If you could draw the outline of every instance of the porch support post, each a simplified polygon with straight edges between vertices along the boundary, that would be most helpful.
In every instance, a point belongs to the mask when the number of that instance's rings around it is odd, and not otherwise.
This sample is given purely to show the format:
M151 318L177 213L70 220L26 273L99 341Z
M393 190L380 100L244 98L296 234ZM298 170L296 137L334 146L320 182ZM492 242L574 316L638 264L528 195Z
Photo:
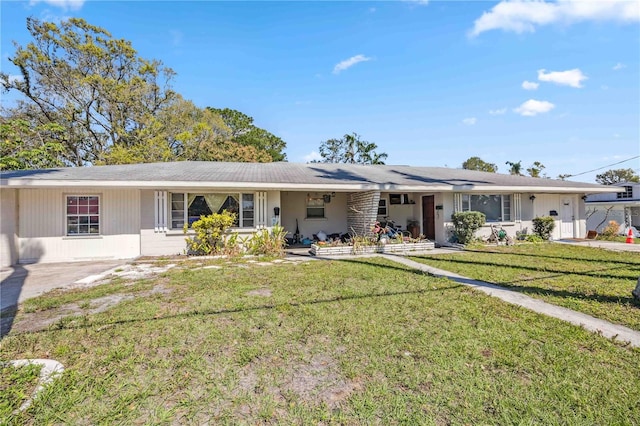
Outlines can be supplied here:
M364 192L350 193L347 200L347 224L349 233L361 236L369 234L376 221L380 197L380 191L368 191Z

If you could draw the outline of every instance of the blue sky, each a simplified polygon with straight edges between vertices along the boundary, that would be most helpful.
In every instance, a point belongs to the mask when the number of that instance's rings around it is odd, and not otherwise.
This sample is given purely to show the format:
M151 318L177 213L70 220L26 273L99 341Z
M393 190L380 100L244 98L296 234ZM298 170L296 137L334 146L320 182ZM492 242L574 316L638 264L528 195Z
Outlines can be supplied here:
M321 141L355 132L389 154L387 164L458 167L472 155L498 165L499 172L508 173L507 161L522 161L523 170L536 160L543 163L550 178L562 173L578 174L640 155L640 1L482 2L436 1L424 2L209 2L52 0L24 2L1 2L1 66L4 73L19 74L8 60L14 50L12 40L24 45L30 40L24 23L28 16L57 21L74 15L109 30L114 37L129 39L142 57L161 60L178 73L173 88L199 106L229 107L253 116L256 124L286 140L288 161L303 162L315 158ZM639 158L610 167L640 169ZM578 181L593 181L596 171L572 178ZM4 104L12 97L4 94Z

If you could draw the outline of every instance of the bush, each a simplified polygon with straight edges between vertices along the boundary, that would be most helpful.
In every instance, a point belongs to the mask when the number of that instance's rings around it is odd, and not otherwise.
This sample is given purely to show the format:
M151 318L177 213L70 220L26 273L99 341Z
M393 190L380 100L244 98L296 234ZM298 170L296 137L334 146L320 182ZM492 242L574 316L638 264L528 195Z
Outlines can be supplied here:
M475 232L486 223L486 217L483 213L474 211L468 211L464 212L457 212L452 215L452 219L454 227L454 235L459 243L466 245L473 240Z
M538 236L543 240L549 240L555 226L555 223L553 218L549 216L544 216L540 217L533 218L533 228L534 234Z
M187 248L187 253L195 255L206 255L215 254L221 252L224 246L224 234L228 228L234 224L236 219L236 214L224 210L221 214L216 213L206 216L201 216L200 219L194 222L191 227L195 232L195 236L186 238ZM185 234L189 229L188 224L185 224L183 230Z
M601 235L602 237L607 238L612 238L618 235L620 226L617 221L613 220L609 221L607 226L602 230Z
M525 241L533 243L540 243L544 241L539 235L535 234L530 234L525 236Z
M249 253L257 255L263 255L281 257L284 255L284 247L287 245L286 238L287 233L281 225L274 225L271 230L265 228L257 231L252 236L250 240L246 242L247 249Z

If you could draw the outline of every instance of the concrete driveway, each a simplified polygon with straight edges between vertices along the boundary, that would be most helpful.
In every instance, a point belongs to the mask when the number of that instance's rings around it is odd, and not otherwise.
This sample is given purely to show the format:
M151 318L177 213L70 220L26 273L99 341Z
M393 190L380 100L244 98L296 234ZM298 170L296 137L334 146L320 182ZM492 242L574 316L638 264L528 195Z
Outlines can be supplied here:
M68 287L79 281L95 275L100 275L126 264L127 260L103 260L99 261L61 263L44 263L20 265L0 269L0 312L10 311L16 308L18 304L27 299L38 296L54 289Z

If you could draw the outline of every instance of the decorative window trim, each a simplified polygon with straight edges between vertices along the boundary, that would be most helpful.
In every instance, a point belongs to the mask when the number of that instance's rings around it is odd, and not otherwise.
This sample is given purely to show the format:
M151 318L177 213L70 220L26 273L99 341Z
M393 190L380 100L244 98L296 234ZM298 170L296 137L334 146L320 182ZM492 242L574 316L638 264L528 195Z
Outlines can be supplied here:
M102 206L101 194L65 193L64 195L65 223L65 237L78 238L94 238L102 235L102 213L101 204ZM70 227L75 227L77 233L70 232ZM97 199L97 204L93 204L91 199ZM70 199L76 199L75 203L70 204ZM69 221L75 217L75 224ZM84 202L83 198L86 198L86 205ZM86 229L86 233L82 231Z

